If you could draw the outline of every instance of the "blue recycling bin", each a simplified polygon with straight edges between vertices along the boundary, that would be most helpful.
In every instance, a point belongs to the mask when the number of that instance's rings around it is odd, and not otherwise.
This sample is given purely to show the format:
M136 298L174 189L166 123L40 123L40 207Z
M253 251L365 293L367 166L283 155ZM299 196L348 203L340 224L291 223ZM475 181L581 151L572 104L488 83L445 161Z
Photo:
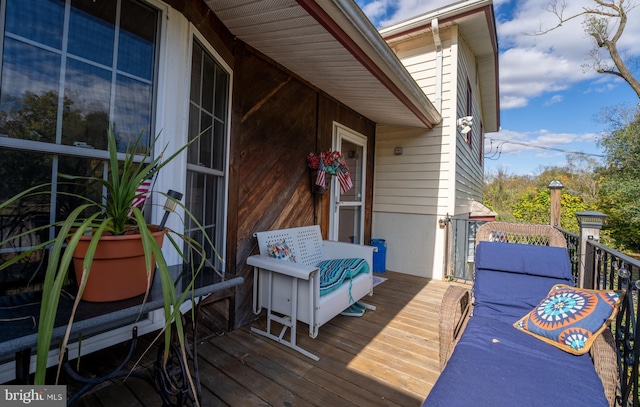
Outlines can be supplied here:
M387 247L385 239L381 239L375 238L377 239L372 239L370 245L377 248L377 252L373 252L373 272L382 273L386 271L386 253Z

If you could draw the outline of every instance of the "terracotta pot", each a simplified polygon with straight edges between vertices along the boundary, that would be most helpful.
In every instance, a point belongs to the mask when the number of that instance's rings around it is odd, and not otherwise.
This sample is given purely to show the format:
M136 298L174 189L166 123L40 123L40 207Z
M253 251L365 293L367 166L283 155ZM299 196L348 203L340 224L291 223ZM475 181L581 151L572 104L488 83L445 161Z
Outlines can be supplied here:
M139 234L117 236L103 236L98 244L91 267L90 274L82 296L82 300L94 302L105 302L122 300L132 298L145 293L147 286L147 275L145 269L145 258L141 239ZM82 265L91 237L83 235L73 255L74 266L78 284L82 279ZM148 226L160 248L167 230L158 231L156 226ZM154 268L149 281L153 281Z

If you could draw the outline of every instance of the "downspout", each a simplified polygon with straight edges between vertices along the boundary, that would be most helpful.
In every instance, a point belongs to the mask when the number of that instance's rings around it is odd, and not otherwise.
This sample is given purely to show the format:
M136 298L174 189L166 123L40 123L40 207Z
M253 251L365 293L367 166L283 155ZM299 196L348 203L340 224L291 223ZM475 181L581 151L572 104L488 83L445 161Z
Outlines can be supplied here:
M443 63L442 44L439 32L438 18L434 18L431 22L432 34L434 39L434 43L436 47L436 56L435 87L435 101L434 106L438 113L442 114L442 71Z

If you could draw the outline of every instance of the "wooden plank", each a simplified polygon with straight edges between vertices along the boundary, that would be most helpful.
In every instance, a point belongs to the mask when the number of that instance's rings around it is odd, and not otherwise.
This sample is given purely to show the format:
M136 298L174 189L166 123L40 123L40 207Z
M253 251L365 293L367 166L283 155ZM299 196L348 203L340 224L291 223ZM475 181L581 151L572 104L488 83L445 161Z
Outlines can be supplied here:
M407 405L404 401L409 401L397 393L394 389L380 388L380 383L367 377L355 374L348 366L348 362L352 357L351 353L346 353L329 345L328 349L322 347L323 342L313 342L313 352L322 356L317 363L291 349L282 346L274 342L243 329L239 331L235 338L246 343L253 350L259 349L278 361L282 365L311 382L316 386L320 386L329 394L338 393L342 397L358 405L367 406L386 405L384 406ZM330 404L322 404L322 397L316 405L322 406ZM404 400L398 404L391 399ZM305 366L301 370L300 365Z
M255 396L263 400L267 400L274 405L290 405L311 406L291 391L277 383L271 375L263 375L245 363L243 359L244 355L231 355L217 348L210 342L205 342L201 347L200 355L202 360L203 359L223 372L239 386L246 386L250 385ZM231 405L235 405L237 397L232 398L233 402L226 398L221 397Z
M106 406L131 407L139 407L143 405L138 400L132 392L125 386L120 384L112 387L119 387L115 392L113 388L109 391L103 391L95 393L95 395L101 405ZM144 404L148 406L161 406L162 402L155 404L152 403L148 404ZM149 399L144 403L150 403Z
M305 324L299 324L298 344L321 358L317 363L292 349L250 331L250 326L264 327L264 318L260 318L248 325L229 333L224 333L206 316L200 322L199 362L203 406L254 406L280 405L303 406L416 406L421 404L439 375L439 363L437 335L437 311L442 295L450 284L391 272L386 272L387 281L376 287L374 296L366 301L379 306L376 311L367 310L363 317L338 316L320 328L319 336L313 340L307 335L308 329ZM158 406L159 398L147 384L131 378L124 384L112 384L82 399L78 405L89 407L102 407L115 405ZM151 366L155 357L155 350L150 350L141 365ZM111 358L110 353L96 353L92 362ZM146 347L152 335L140 337L142 347ZM126 402L139 404L125 404L119 401L122 394Z
M316 370L309 360L304 360L294 357L278 348L273 348L266 354L261 355L252 351L257 342L250 339L257 339L256 335L245 335L250 332L242 329L238 334L230 335L231 341L219 341L214 343L223 351L242 358L243 363L260 373L271 378L280 385L294 393L302 402L297 402L293 405L321 405L360 406L365 404L354 402L342 397L345 396L334 387L331 392L309 380L310 372ZM289 361L289 366L285 367L282 361ZM321 375L327 376L327 372L323 371Z
M210 401L214 406L218 401L229 406L253 406L266 405L265 401L256 395L251 388L244 387L240 385L235 381L230 379L227 375L207 361L207 359L200 357L199 362L199 366L201 383L204 389L216 396L215 400L203 399L203 405L209 405ZM254 385L249 382L244 385Z

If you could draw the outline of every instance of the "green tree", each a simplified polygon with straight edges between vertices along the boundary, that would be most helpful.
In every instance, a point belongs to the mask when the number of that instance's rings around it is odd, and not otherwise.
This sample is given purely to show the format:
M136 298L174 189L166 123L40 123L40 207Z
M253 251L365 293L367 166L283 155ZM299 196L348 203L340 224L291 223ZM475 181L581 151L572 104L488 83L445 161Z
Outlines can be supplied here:
M550 220L550 191L548 188L531 189L522 193L518 201L513 208L513 215L516 221L521 222L544 224L549 224ZM560 227L574 233L579 233L579 227L575 213L586 210L594 210L593 206L586 204L580 196L571 193L563 192L561 195L561 212Z
M518 222L523 222L541 224L549 224L550 220L550 195L549 190L530 188L530 189L522 193L514 206L512 211L515 219Z
M521 176L509 174L507 171L500 169L494 174L487 174L484 189L484 204L499 215L495 219L508 222L516 221L512 212L512 208L518 200L522 191L531 188L535 186L536 179L529 176Z
M563 197L565 205L572 205L574 200L567 197L574 197L580 202L590 208L596 208L599 184L599 176L596 172L600 165L598 161L590 157L571 153L567 158L567 164L563 167L558 166L542 167L539 174L523 176L508 174L504 169L492 174L487 174L484 190L484 204L499 214L497 220L512 222L516 221L548 223L550 214L548 185L553 180L559 180L563 185ZM532 211L534 203L521 202L527 199L533 199L538 200L536 209ZM575 211L569 210L564 217L574 218ZM568 226L577 225L573 220L564 220ZM516 209L520 211L520 215L514 214Z
M606 159L606 167L600 171L601 181L598 205L601 211L609 215L606 225L609 235L615 241L617 249L635 252L640 252L640 114L636 114L635 118L627 125L611 132L600 140L600 144L604 148Z

